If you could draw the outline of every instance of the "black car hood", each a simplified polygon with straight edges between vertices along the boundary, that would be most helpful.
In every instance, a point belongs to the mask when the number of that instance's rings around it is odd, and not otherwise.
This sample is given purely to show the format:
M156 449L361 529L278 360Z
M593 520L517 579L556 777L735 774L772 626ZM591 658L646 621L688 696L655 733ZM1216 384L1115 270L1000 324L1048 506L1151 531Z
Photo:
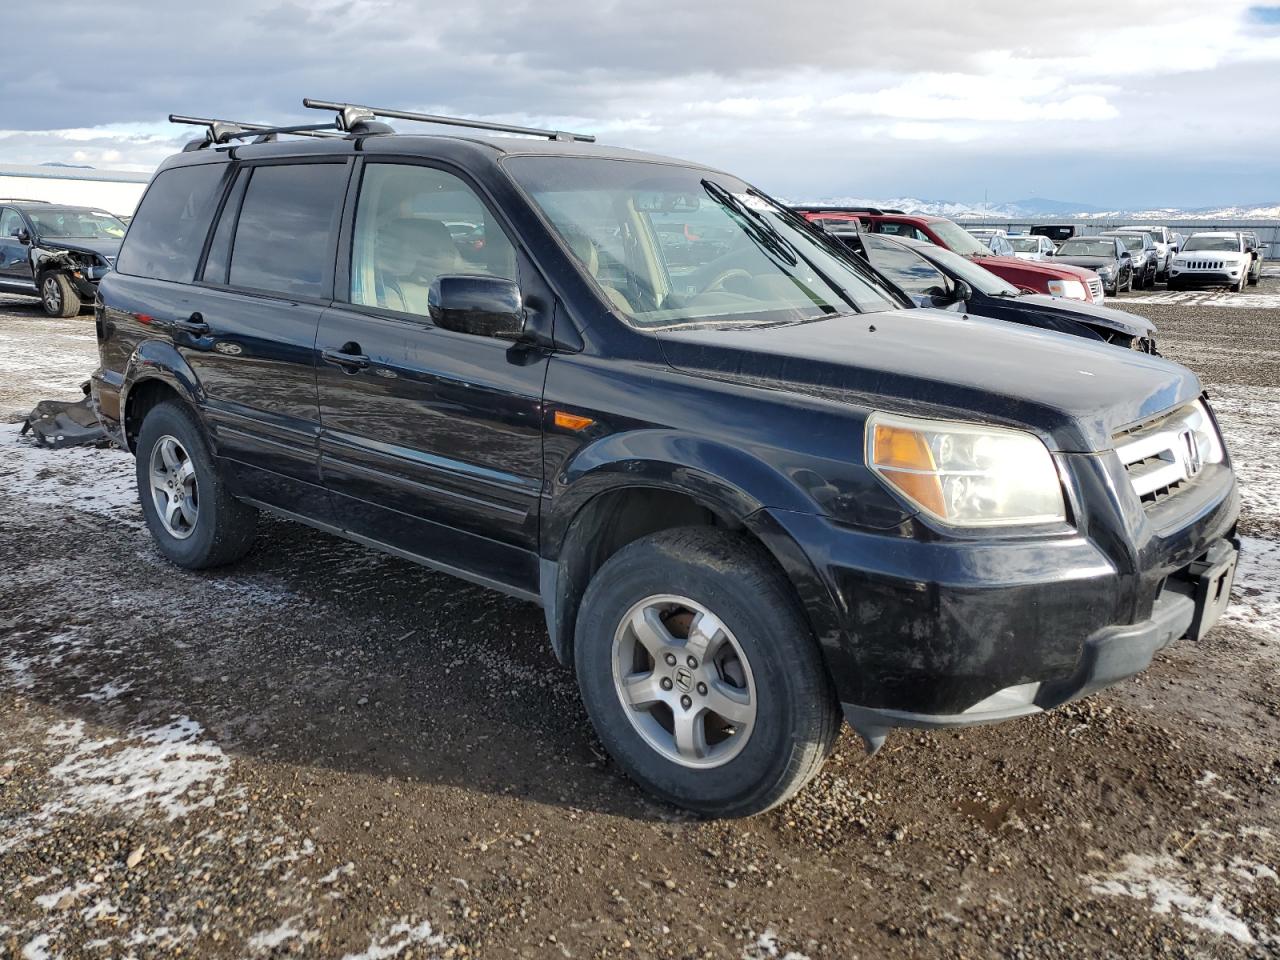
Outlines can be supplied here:
M1048 263L1061 263L1095 269L1107 266L1118 266L1118 261L1113 258L1098 256L1066 256L1059 255L1049 258Z
M1037 294L1009 298L1006 302L1015 309L1026 309L1041 313L1049 313L1092 326L1101 327L1135 337L1145 337L1156 331L1154 325L1144 318L1130 313L1095 304Z
M56 238L38 238L36 245L45 250L66 250L91 253L106 257L115 258L121 245L122 240L118 239Z
M1053 449L1065 452L1094 452L1110 448L1112 436L1122 428L1194 399L1202 390L1192 371L1160 358L1077 337L932 309L904 309L771 327L666 331L659 335L669 364L683 371L799 393L873 409L1001 423L1036 430Z

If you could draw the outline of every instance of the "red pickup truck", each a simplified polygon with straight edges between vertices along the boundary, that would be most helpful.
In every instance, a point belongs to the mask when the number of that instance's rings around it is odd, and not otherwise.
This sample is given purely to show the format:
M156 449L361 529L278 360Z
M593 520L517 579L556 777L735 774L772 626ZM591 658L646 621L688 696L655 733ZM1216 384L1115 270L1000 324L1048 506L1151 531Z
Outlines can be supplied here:
M1013 285L1040 293L1088 302L1103 302L1103 284L1095 272L1086 268L997 256L956 223L943 217L912 215L897 211L872 208L828 207L795 207L796 211L811 221L830 227L840 222L856 221L862 231L912 238L933 243L980 262L981 266Z

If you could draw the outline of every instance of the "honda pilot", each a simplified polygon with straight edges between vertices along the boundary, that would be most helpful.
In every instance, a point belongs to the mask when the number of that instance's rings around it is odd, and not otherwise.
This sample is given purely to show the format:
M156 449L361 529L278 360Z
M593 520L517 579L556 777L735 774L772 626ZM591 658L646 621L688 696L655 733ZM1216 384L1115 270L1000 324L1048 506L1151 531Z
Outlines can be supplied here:
M1197 376L1161 358L1067 335L949 312L916 308L833 239L743 180L702 165L595 144L587 137L461 121L523 136L397 135L375 117L417 115L320 102L339 116L330 131L262 128L220 121L156 172L96 304L100 361L92 386L104 423L134 456L141 507L160 553L189 570L230 564L250 549L260 513L284 517L541 605L553 653L574 672L593 727L621 768L655 795L707 815L758 813L788 798L816 774L846 720L874 751L893 727L951 728L1035 714L1138 673L1170 642L1202 638L1226 606L1236 559L1237 490L1228 454Z

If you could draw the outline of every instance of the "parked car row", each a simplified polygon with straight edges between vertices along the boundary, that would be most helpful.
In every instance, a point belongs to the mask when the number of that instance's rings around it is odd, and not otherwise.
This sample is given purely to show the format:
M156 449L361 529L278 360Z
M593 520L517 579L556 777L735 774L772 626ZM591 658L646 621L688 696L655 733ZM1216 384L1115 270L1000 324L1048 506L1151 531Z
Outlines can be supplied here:
M1151 325L1102 307L1098 274L1079 265L998 256L951 221L880 210L795 212L736 177L704 166L590 143L592 137L465 120L465 136L396 136L380 117L449 122L445 117L305 101L338 115L305 145L279 131L218 120L154 176L96 304L99 356L92 397L116 442L135 454L143 516L161 554L192 570L234 563L250 549L260 512L297 521L541 605L553 653L573 671L591 724L619 767L656 796L712 816L755 814L787 799L817 773L846 721L874 753L896 727L951 729L1039 713L1138 673L1169 643L1206 634L1227 605L1239 547L1235 475L1202 386L1192 371L1145 351ZM476 128L521 135L485 139Z

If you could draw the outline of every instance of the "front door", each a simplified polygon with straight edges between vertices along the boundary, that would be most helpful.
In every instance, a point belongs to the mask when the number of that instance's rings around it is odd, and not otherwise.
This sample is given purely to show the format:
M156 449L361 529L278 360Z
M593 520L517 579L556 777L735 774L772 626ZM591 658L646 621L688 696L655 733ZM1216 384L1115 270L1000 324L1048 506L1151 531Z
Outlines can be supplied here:
M537 588L538 505L542 478L542 394L548 356L537 348L442 329L431 324L426 301L432 280L444 274L482 274L522 281L527 303L534 280L531 264L517 267L516 247L473 187L455 173L425 164L365 161L349 239L339 256L337 303L322 316L317 340L321 471L332 498L336 523L351 532L493 585L531 595Z
M0 287L12 290L23 290L34 289L29 260L29 247L18 240L13 234L20 229L26 229L26 223L18 210L12 207L0 207Z

